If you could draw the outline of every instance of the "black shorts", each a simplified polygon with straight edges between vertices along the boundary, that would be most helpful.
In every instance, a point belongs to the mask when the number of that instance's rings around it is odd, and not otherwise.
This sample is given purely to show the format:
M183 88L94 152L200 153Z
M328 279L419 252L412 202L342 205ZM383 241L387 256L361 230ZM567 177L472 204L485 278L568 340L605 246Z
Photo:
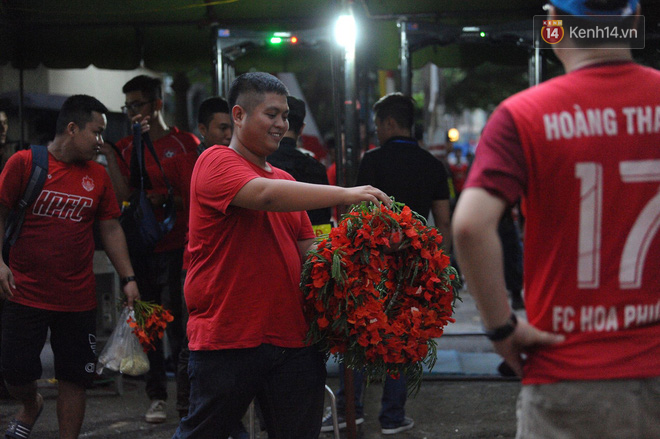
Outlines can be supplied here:
M0 367L7 382L12 385L24 385L40 379L42 375L42 367L40 357L50 328L50 341L54 356L55 379L89 387L94 379L96 360L96 310L80 312L71 312L51 311L30 307L7 301L4 306L2 318L2 340L0 358Z

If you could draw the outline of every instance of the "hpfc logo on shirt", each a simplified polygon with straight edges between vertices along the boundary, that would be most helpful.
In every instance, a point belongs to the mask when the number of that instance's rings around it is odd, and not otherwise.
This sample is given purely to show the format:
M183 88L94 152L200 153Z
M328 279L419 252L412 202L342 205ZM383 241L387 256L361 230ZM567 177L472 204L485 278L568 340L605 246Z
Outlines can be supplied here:
M557 44L563 39L564 35L564 30L562 24L562 20L543 20L543 25L541 29L541 34L542 38L546 43L551 44Z

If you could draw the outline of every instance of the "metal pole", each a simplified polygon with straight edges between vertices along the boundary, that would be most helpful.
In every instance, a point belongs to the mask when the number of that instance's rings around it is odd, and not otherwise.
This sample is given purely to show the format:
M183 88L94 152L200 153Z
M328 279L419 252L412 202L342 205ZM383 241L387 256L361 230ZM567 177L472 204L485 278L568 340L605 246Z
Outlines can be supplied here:
M336 175L337 179L337 186L346 187L346 181L344 160L345 154L343 136L343 89L342 60L340 57L340 51L338 46L334 46L331 50L331 62L332 84L334 111L335 156ZM341 217L344 207L338 205L338 216Z
M337 151L337 184L346 187L355 185L360 155L360 142L357 103L358 98L357 87L356 50L355 42L344 47L343 56L343 94L339 94L343 117L343 128L340 132L340 137L336 139ZM345 367L344 372L345 416L347 425L346 434L346 439L357 439L357 432L355 407L353 370ZM349 15L353 15L352 6L353 2L349 0L342 0L342 12ZM341 212L346 208L339 206L337 212ZM338 69L333 69L334 74Z
M212 30L212 88L214 96L219 96L223 79L223 73L222 52L218 34L218 27L213 25Z
M401 82L401 90L404 95L408 96L412 96L412 74L411 57L407 33L407 23L405 19L399 19L397 22L400 32L400 60Z
M20 142L16 150L20 150L23 149L24 141L24 78L24 70L22 65L19 70L19 96L18 102L19 124L20 133L19 140Z
M224 66L223 72L222 95L226 98L228 97L230 88L232 83L235 78L235 70L234 66L226 62L222 65Z
M543 44L540 33L538 31L534 37L535 38L533 51L530 56L529 69L530 87L535 86L539 84L543 81L545 58L542 52L541 45Z
M355 186L360 155L359 116L357 109L357 102L358 98L357 87L356 47L345 47L344 58L344 107L345 123L344 127L345 137L345 148L346 154L345 158L346 186ZM349 14L353 14L350 2L347 9Z

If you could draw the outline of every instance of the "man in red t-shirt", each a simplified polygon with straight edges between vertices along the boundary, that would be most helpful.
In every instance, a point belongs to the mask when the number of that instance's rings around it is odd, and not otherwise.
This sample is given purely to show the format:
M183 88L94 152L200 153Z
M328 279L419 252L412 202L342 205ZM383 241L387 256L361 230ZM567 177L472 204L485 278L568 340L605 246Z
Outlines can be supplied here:
M189 414L181 420L175 438L227 438L254 398L259 400L270 437L305 439L316 439L320 431L324 403L325 367L323 353L305 342L308 327L302 312L302 296L299 287L303 256L313 243L314 233L305 210L366 201L392 203L385 193L370 186L347 188L296 182L289 174L268 164L265 158L277 149L281 138L288 129L287 89L278 79L265 73L247 73L236 78L230 90L229 99L234 130L229 147L215 146L206 150L197 160L191 184L189 242L191 260L184 290L189 314L188 331L190 354L191 401Z
M98 221L101 238L106 252L122 280L122 288L130 307L139 295L122 228L117 219L120 213L108 175L102 166L92 160L99 151L106 122L107 108L92 96L76 95L65 100L58 117L55 138L48 148L48 176L36 201L25 210L25 219L19 236L11 250L9 261L0 260L0 299L6 299L3 316L2 370L10 392L23 406L7 428L6 437L27 437L44 406L43 397L38 393L36 384L42 373L40 357L49 329L59 393L57 404L60 438L77 438L82 425L85 408L85 388L91 384L95 374L96 352L96 297L93 264L94 247L93 224ZM0 177L0 237L4 235L6 221L10 209L16 208L26 189L32 168L32 151L25 150L12 155Z
M181 274L188 219L188 211L184 202L188 188L199 141L194 135L166 125L163 115L163 95L161 79L140 75L127 82L123 87L126 103L123 109L132 122L141 121L148 132L164 172L174 191L174 201L177 208L174 228L160 242L152 253L131 255L142 297L146 300L162 304L172 312L174 320L167 328L168 339L172 350L172 359L175 366L184 335L182 312L183 307L182 298ZM117 141L118 156L109 148L102 149L108 159L108 170L120 201L126 201L132 191L140 185L137 177L139 170L133 150L133 135ZM162 341L158 340L155 350L149 352L150 369L146 376L146 391L151 403L144 420L151 423L160 423L166 420L167 379ZM144 159L145 167L152 187L147 192L157 218L161 221L165 215L164 204L167 198L167 188L161 170L149 150L145 146Z
M597 2L552 0L548 19L564 22L567 34L552 48L568 73L505 100L493 114L483 132L467 182L454 215L454 234L460 265L483 318L487 334L505 360L524 381L519 401L518 438L587 438L660 437L660 235L660 198L657 191L660 178L660 72L634 64L629 44L614 40L585 43L571 35L571 27L585 24L614 27L621 33L635 28L638 0ZM525 209L524 294L528 322L518 321L508 305L497 226L503 211L522 197ZM592 16L610 15L604 23ZM576 23L574 15L591 16Z

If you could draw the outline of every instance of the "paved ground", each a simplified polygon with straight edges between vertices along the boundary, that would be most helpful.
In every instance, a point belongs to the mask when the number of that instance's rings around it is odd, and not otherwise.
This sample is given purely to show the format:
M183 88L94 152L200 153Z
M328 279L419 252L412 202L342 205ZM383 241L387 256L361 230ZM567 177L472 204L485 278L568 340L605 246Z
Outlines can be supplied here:
M471 297L465 294L465 300L458 308L456 314L457 322L446 329L446 335L438 340L440 350L439 363L432 373L427 374L420 392L407 402L407 415L416 420L413 430L390 437L402 439L483 438L515 438L515 402L520 386L519 381L501 379L496 370L499 360L483 336L473 335L480 332L480 323ZM147 424L142 419L148 404L142 380L122 379L123 395L118 395L116 383L111 381L89 391L86 417L81 438L100 438L170 439L178 423L172 401L168 406L168 422L158 425ZM55 406L57 393L54 385L45 380L40 383L40 390L45 397L46 407L31 437L42 439L54 439L58 438ZM377 383L367 389L365 395L365 423L359 427L358 436L362 439L382 438L377 418L380 404L381 388ZM0 401L0 425L4 428L18 406L11 401ZM337 388L337 376L330 376L327 384L333 389ZM170 396L175 394L174 380L169 381ZM321 434L320 439L332 439L333 434ZM266 439L266 434L258 434L257 438Z

